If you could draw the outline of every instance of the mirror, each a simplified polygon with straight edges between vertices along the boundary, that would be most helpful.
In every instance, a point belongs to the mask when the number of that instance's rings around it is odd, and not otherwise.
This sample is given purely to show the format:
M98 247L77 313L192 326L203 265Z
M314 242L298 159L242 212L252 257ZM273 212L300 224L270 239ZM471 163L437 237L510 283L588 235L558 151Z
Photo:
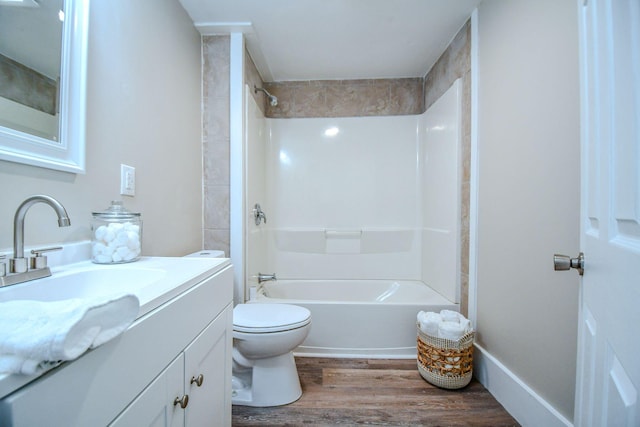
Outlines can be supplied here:
M85 124L87 49L88 36L89 0L0 0L0 159L74 173L85 173Z

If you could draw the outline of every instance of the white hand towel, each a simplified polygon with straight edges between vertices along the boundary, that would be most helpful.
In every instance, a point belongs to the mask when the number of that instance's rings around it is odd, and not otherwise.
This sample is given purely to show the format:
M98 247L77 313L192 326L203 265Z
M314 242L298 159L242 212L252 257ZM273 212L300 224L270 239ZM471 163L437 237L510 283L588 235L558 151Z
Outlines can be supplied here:
M427 335L435 337L439 336L438 335L438 325L442 322L442 318L439 313L419 311L418 316L418 322L420 326L421 331Z
M438 328L438 337L441 338L457 341L465 334L464 326L459 323L449 321L445 321L441 322Z
M110 340L126 330L135 319L139 310L139 301L133 294L92 299L74 299L46 302L26 300L19 300L0 303L0 372L11 373L33 374L41 372L61 362L75 359L89 349L94 348Z

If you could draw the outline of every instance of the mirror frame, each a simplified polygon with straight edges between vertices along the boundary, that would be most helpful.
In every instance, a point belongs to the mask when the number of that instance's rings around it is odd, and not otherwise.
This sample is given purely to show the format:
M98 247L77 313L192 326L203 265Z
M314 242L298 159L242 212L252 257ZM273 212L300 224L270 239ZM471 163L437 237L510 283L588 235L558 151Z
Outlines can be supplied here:
M39 167L75 173L85 173L85 136L87 63L89 12L89 0L64 0L65 17L63 31L61 55L61 71L59 103L59 141L53 141L9 128L0 126L0 159Z

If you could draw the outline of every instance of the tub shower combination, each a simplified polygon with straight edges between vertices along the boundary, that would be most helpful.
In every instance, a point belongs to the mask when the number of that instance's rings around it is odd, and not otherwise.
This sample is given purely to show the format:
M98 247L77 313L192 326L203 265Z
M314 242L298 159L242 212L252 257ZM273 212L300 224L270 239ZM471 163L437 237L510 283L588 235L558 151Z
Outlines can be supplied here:
M299 305L312 311L312 326L307 339L296 350L296 354L335 357L412 358L416 356L416 314L420 311L458 310L460 298L460 172L460 89L458 81L428 111L419 116L295 119L265 119L251 97L247 97L246 167L247 173L246 204L252 207L257 203L270 222L257 221L251 211L244 225L246 232L245 287L241 294L252 303L278 302ZM257 281L258 273L276 273L277 280Z
M257 295L256 302L273 302L293 304L307 308L312 314L312 325L309 335L303 344L297 348L296 354L311 356L371 357L380 358L413 358L416 354L416 314L427 307L431 311L439 311L443 309L457 310L457 304L452 303L421 282L415 281L358 280L283 280L264 284Z

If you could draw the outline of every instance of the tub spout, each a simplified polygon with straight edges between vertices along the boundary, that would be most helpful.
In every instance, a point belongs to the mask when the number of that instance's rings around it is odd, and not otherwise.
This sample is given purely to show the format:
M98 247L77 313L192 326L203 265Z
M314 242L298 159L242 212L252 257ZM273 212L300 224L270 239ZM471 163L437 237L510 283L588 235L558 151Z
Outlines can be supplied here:
M277 280L276 275L275 273L271 274L266 274L258 273L257 279L258 277L258 283L261 284L262 282L269 281L273 281Z

